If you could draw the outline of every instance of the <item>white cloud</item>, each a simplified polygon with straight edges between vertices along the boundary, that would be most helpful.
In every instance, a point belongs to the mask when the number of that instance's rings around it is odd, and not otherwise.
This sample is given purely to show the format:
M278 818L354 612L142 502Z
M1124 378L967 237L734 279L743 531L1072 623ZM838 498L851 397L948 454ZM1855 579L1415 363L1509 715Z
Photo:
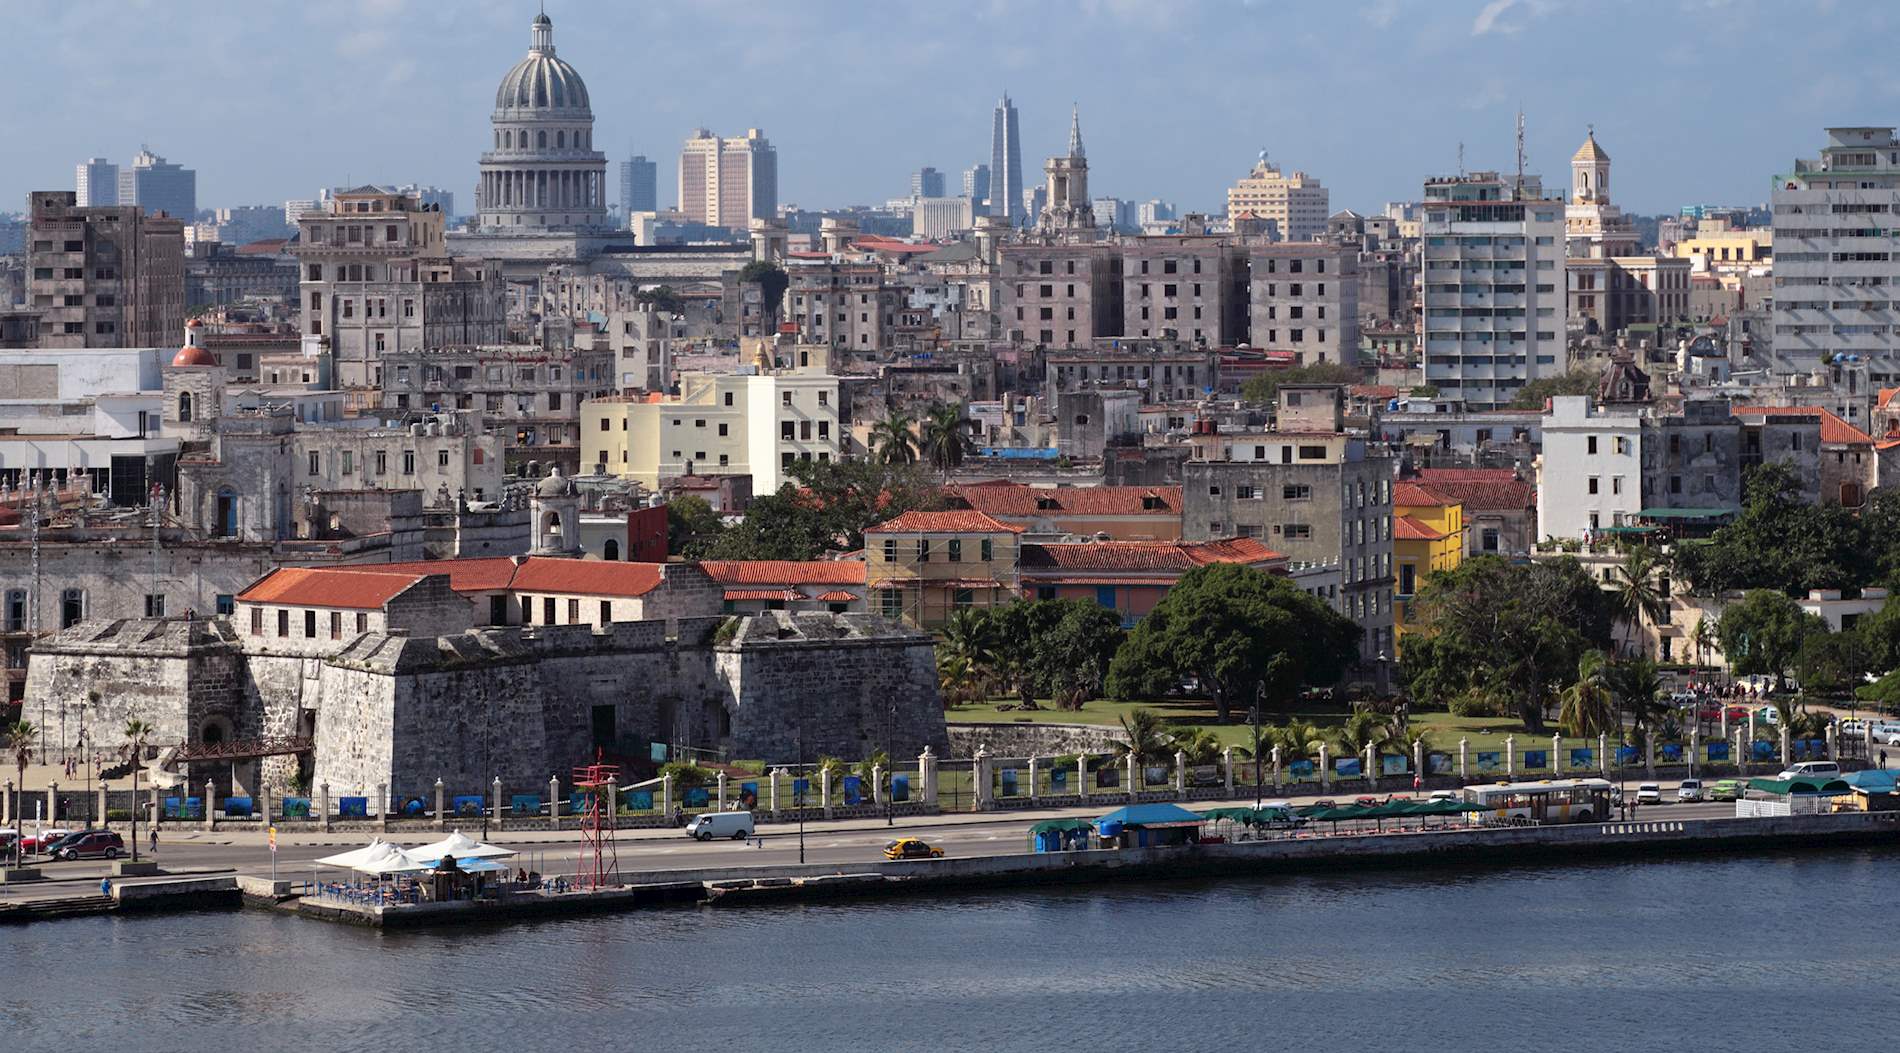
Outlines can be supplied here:
M1518 0L1490 0L1480 11L1473 23L1472 32L1473 36L1482 36L1494 31L1510 33L1516 31L1519 27L1507 24L1501 26L1498 21L1504 14L1517 5Z

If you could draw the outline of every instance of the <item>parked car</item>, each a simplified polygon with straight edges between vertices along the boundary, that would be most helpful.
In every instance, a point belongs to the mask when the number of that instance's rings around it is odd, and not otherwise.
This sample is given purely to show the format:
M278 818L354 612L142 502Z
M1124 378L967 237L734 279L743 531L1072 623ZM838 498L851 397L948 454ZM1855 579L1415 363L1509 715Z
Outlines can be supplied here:
M1377 806L1381 803L1380 799L1372 795L1361 795L1354 798L1353 804L1364 807L1373 807Z
M1315 801L1312 806L1314 809L1329 808L1334 808L1338 807L1337 803L1334 799L1326 798L1322 798Z
M1712 801L1734 801L1740 798L1744 785L1740 780L1730 779L1724 779L1709 785L1707 793L1708 799Z
M884 851L885 858L893 860L939 858L944 857L944 850L930 845L921 839L913 838L901 838L886 844Z
M1704 800L1704 792L1701 780L1687 779L1680 781L1677 792L1677 802L1697 802Z
M1638 786L1635 800L1638 805L1658 805L1664 803L1658 783L1643 783Z
M1755 711L1759 720L1769 725L1777 725L1779 721L1779 713L1773 706L1764 706Z
M1804 779L1820 779L1825 780L1838 778L1841 774L1840 766L1832 761L1808 761L1796 763L1778 773L1777 780Z
M22 837L20 841L20 851L27 854L42 853L55 842L68 836L74 832L70 828L52 827Z
M1900 726L1876 726L1872 733L1873 740L1877 743L1885 745L1900 744Z
M1837 730L1840 735L1854 737L1858 737L1864 734L1867 728L1867 722L1857 719L1845 719L1838 722Z
M1450 801L1455 802L1462 799L1458 791L1448 789L1432 790L1427 799L1432 802Z
M54 850L55 858L67 861L86 858L116 859L124 850L124 841L117 832L106 830L92 830L62 841Z
M1740 706L1729 706L1726 710L1726 715L1729 722L1734 723L1746 723L1750 711Z
M738 840L753 836L755 832L754 816L748 811L729 811L725 812L709 812L698 815L687 824L685 833L700 841L708 841L714 838L723 838Z

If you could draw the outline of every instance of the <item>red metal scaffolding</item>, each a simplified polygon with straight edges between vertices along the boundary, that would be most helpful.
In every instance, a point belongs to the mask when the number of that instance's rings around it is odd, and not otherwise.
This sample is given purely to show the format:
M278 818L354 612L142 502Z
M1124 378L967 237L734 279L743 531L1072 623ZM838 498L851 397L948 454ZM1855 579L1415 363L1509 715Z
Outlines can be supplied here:
M602 762L598 750L596 763L574 768L572 784L585 798L582 828L583 847L577 863L575 882L576 887L597 889L617 882L617 854L614 837L617 802L613 798L617 790L619 766Z

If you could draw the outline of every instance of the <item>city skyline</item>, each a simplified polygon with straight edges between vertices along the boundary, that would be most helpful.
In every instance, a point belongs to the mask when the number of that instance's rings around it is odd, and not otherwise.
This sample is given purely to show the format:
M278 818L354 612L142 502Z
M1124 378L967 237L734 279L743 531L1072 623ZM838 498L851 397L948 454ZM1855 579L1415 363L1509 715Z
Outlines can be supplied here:
M568 30L563 55L590 80L602 143L634 143L646 156L668 156L696 125L769 128L783 155L781 201L813 208L885 201L922 165L958 172L988 157L990 109L1004 90L1020 104L1026 165L1061 151L1071 101L1105 116L1091 140L1096 192L1128 199L1164 198L1210 212L1261 149L1334 188L1334 209L1416 198L1426 176L1467 169L1512 167L1515 110L1528 114L1528 170L1553 177L1591 122L1621 162L1620 204L1648 214L1703 200L1749 205L1766 201L1771 176L1808 148L1814 126L1895 122L1881 110L1900 110L1900 83L1850 78L1834 69L1839 49L1900 22L1900 12L1859 8L1852 23L1817 17L1828 5L1680 4L1643 8L1658 62L1641 72L1565 66L1563 55L1628 51L1627 23L1555 0L1494 0L1444 10L1389 1L1269 19L1265 7L1186 2L1161 10L1108 0L1029 6L993 3L965 13L831 3L835 18L741 2L714 14L678 4L597 9L561 0L548 13ZM141 142L199 172L204 207L280 201L328 184L419 181L471 192L468 161L485 139L495 71L518 59L532 4L494 0L441 10L407 0L365 0L340 12L203 2L173 21L97 20L91 7L24 4L19 62L23 85L62 85L59 107L29 92L10 122L17 137L40 145L0 175L0 203L23 209L28 190L70 186L75 165L90 157L129 158ZM841 97L852 119L814 111L800 93L769 90L802 77L799 39L824 33L876 92ZM1732 74L1735 51L1773 36L1778 62L1738 84ZM1087 54L1032 48L1027 43L1087 25ZM253 129L268 122L303 131L260 152ZM181 78L175 56L196 49L226 56ZM631 64L600 43L631 34L646 42ZM1669 99L1698 112L1692 139L1669 116ZM1235 115L1252 98L1285 100L1254 119ZM1350 62L1322 43L1344 34L1359 39ZM1257 62L1267 37L1277 40L1293 61ZM296 43L319 26L328 45L299 57ZM728 54L736 75L702 76ZM1160 45L1177 37L1201 42L1191 53ZM678 189L666 179L659 203L673 205ZM387 91L405 105L371 105Z

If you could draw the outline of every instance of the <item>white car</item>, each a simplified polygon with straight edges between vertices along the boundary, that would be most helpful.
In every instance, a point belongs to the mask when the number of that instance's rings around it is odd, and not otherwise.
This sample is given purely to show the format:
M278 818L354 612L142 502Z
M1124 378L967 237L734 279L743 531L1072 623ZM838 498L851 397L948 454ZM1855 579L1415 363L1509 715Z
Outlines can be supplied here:
M1875 727L1872 733L1873 740L1877 743L1887 745L1900 744L1900 726L1887 725Z
M1432 790L1427 799L1432 802L1450 801L1455 802L1462 799L1458 791L1448 789Z
M1800 778L1829 780L1839 778L1841 774L1840 765L1831 761L1810 761L1797 763L1779 773L1776 778L1783 781Z
M1640 805L1648 804L1657 805L1664 803L1660 790L1659 784L1653 783L1643 783L1638 786L1634 803Z
M1704 799L1703 786L1701 780L1681 780L1677 792L1677 801L1682 802L1698 802Z

